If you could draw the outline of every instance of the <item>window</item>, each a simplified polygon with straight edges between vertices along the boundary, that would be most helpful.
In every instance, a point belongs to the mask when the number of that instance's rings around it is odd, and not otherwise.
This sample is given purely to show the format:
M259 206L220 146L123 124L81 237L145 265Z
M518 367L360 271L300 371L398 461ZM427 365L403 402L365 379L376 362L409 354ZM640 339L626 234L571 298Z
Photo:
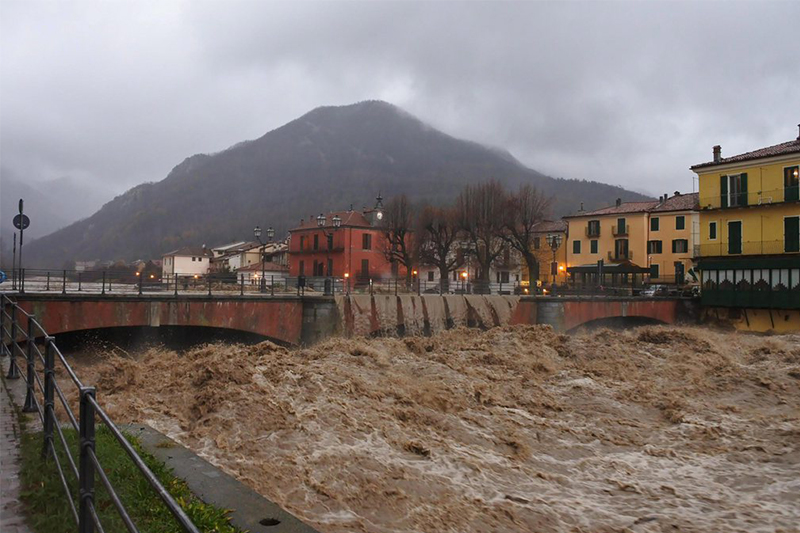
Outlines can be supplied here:
M359 273L362 278L368 278L369 276L369 260L367 259L362 259L361 264L361 272ZM365 234L365 238L366 237L371 235Z
M500 283L509 283L510 281L509 271L501 271L500 274Z
M196 257L193 256L192 258L192 262L196 262Z
M313 237L313 250L315 251L319 249L319 235L316 235L316 233Z
M600 220L589 220L587 228L587 236L600 236Z
M435 274L434 271L429 271L427 274L427 279L429 282L433 282Z
M651 264L650 269L650 279L654 279L659 277L659 265L657 264Z
M594 239L590 241L590 251L593 255L598 253L598 239Z
M615 259L630 259L629 255L628 244L628 239L619 239L615 241Z
M662 240L652 240L648 242L648 254L662 254Z
M800 166L795 166L791 167L784 168L784 201L796 201L800 199Z
M304 251L305 247L306 238L305 236L301 236L300 239L300 251Z
M540 249L540 237L534 237L534 243L533 243L535 251Z
M659 219L660 218L656 217L650 219L650 230L653 231L659 231Z
M362 236L362 249L367 250L371 250L372 248L372 235L368 233L364 233Z
M672 253L684 253L688 252L688 239L674 239L672 242Z
M617 221L617 234L622 235L627 233L626 223L626 219L624 218L618 218Z
M685 216L676 216L675 220L676 222L676 230L681 230L685 229Z
M784 217L784 252L796 252L800 251L800 216L793 217Z
M716 240L717 236L717 222L710 222L709 225L709 240Z
M742 221L733 221L728 223L728 254L741 254L742 250Z
M581 241L577 240L573 242L573 253L576 254L580 254L581 252Z
M747 173L734 175L720 176L721 207L726 207L747 206Z
M328 276L332 276L333 274L333 260L331 259L327 259L327 274Z
M327 247L328 251L334 250L333 249L333 235L328 235L327 238Z
M302 259L299 263L299 275L304 275L305 271L304 266L304 262ZM302 238L301 239L302 241Z

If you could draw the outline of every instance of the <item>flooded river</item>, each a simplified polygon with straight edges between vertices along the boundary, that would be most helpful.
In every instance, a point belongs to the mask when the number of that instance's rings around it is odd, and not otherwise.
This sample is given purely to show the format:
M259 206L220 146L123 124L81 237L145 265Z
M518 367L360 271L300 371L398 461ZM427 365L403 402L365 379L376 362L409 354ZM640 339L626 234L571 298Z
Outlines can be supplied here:
M254 346L211 344L181 352L152 347L135 353L76 358L76 369L86 382L98 385L98 397L117 421L148 423L187 446L323 532L711 532L797 532L800 521L800 336L759 337L694 328L646 327L624 331L599 330L572 336L558 335L546 326L517 326L484 331L453 329L429 338L333 339L308 349L286 349L266 342Z

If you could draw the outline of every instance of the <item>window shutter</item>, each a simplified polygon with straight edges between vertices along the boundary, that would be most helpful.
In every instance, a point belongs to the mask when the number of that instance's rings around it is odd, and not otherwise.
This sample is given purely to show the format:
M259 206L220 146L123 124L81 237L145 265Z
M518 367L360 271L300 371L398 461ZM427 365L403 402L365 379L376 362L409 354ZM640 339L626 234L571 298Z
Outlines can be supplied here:
M672 253L677 253L677 240L673 240L672 243Z
M744 206L748 205L748 196L747 177L747 173L741 173L741 193L740 197L739 205Z
M728 207L728 200L727 196L728 192L728 181L727 176L723 175L724 176L720 176L720 185L721 203L721 207Z
M800 217L786 217L784 220L784 252L796 252L800 251Z

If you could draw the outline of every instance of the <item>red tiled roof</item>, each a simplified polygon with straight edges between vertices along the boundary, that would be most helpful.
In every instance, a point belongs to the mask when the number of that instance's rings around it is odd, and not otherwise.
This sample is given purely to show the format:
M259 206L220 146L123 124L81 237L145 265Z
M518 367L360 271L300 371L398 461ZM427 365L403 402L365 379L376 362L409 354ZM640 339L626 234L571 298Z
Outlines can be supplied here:
M699 209L699 193L690 193L686 194L678 194L667 199L667 201L651 209L651 212L686 211Z
M372 227L364 213L356 211L337 211L325 213L326 220L326 224L325 228L329 229L333 228L332 218L337 215L341 218L341 227ZM294 231L314 229L318 229L316 216L313 216L308 219L303 219L299 225L289 231Z
M547 221L543 221L536 224L532 228L534 232L541 233L566 232L569 224L562 220L551 221Z
M187 246L178 249L164 254L164 256L214 256L211 250L205 247L194 247Z
M628 202L622 203L618 206L616 205L591 211L580 212L567 216L563 218L570 218L590 216L596 216L616 214L647 212L658 204L658 201L652 200L654 201L640 202Z
M695 165L689 168L693 170L731 163L746 161L762 158L795 153L800 153L800 138L794 140L729 157L723 158L718 162L713 161Z

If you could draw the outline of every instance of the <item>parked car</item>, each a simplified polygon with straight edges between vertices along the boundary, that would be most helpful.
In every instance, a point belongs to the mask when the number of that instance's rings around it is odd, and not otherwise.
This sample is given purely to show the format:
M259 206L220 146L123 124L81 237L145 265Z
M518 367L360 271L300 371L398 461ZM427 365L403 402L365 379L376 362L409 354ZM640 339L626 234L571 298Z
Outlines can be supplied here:
M655 285L650 285L644 288L640 294L643 296L667 296L670 294L670 290L668 286L664 285L660 285L654 284Z

